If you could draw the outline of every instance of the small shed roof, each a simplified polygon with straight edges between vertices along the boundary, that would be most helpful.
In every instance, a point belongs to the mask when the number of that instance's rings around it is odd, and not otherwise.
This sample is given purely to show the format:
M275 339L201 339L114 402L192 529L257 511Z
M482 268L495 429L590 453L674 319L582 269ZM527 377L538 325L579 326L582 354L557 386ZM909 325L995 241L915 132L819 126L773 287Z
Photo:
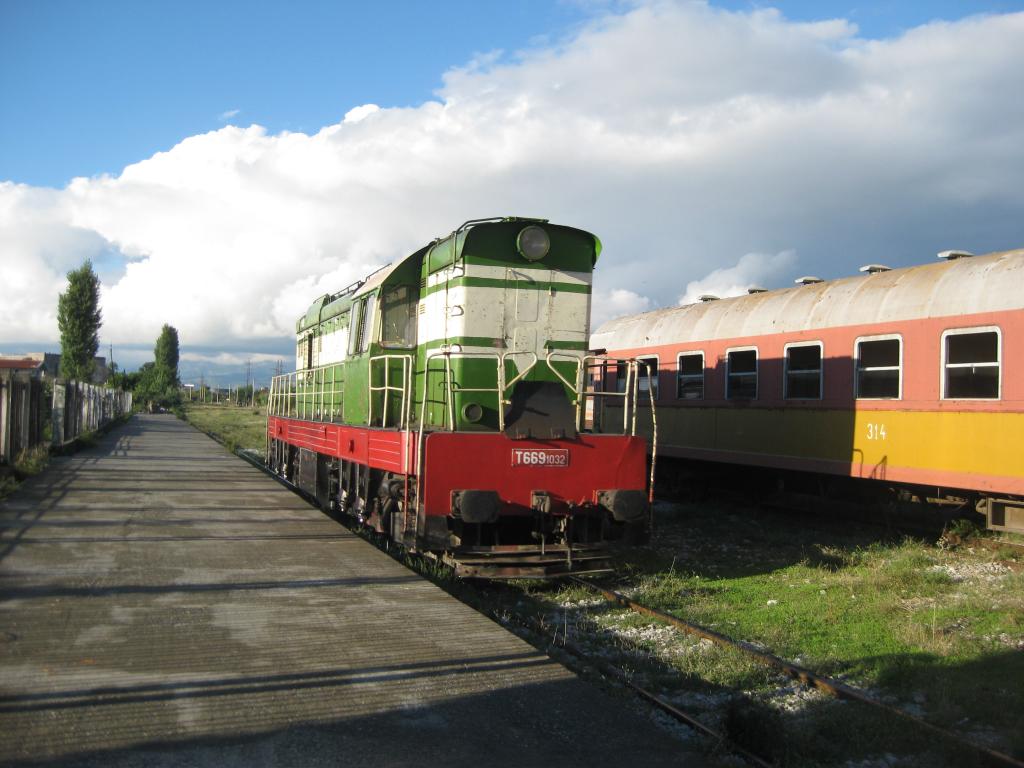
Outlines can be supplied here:
M37 360L29 358L0 358L0 369L7 370L34 370L39 368L43 365L43 360Z

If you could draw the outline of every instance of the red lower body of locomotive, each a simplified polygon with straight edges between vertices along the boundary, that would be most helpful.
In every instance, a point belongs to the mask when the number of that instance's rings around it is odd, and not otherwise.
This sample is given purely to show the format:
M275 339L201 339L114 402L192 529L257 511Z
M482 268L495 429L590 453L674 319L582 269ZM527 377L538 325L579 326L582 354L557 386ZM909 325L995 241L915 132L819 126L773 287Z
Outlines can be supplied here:
M609 569L609 546L615 541L642 542L649 533L647 446L642 437L582 433L571 439L513 439L502 433L436 431L420 436L417 432L316 422L271 416L268 422L269 465L327 508L354 516L411 550L433 553L451 563L459 575L495 578L556 576L566 573L592 573Z

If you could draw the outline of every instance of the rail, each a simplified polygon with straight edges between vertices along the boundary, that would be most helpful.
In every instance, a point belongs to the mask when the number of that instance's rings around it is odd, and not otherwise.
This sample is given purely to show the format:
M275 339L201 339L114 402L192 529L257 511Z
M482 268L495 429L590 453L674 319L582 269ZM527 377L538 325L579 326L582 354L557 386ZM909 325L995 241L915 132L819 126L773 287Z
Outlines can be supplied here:
M1024 768L1024 762L1012 756L966 739L930 723L919 716L885 703L862 691L836 679L818 674L806 668L778 657L748 642L734 639L718 632L640 603L621 593L575 576L568 576L569 580L598 592L608 601L638 613L666 623L687 633L739 651L766 665L774 668L808 686L812 686L837 698L855 701L881 711L887 715L905 720L934 735L973 750L989 764L1019 768Z

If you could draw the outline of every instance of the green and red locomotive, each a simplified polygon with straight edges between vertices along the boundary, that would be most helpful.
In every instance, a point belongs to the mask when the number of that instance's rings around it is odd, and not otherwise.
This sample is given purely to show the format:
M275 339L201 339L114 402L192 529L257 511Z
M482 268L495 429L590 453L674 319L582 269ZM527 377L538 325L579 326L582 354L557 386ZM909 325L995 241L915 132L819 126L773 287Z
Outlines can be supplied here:
M649 477L646 440L636 435L637 363L630 360L612 361L587 354L592 273L602 245L589 232L533 218L476 219L337 294L321 296L298 321L296 372L273 379L268 416L268 462L275 471L317 499L323 507L354 516L409 549L432 553L453 565L459 575L499 578L597 572L608 568L611 542L644 540L649 530ZM598 397L622 398L623 419L598 431L587 417ZM589 385L608 364L632 374L624 392L595 392Z

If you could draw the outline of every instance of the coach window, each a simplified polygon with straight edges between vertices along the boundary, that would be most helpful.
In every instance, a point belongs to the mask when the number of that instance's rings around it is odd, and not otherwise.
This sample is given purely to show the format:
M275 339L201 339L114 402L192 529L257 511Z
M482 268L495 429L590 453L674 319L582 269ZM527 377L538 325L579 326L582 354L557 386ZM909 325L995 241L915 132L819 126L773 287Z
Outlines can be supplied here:
M731 399L756 399L758 383L757 378L757 348L729 350L727 356L727 369L726 398Z
M962 329L946 331L943 335L944 378L943 397L949 399L998 399L1000 395L1000 338L998 329L994 328Z
M615 392L622 393L626 392L628 372L627 364L622 362L617 362L615 368Z
M897 337L858 339L855 346L856 368L856 398L861 399L901 399L902 338Z
M647 358L638 358L638 400L641 405L650 401L650 397L647 394L649 390L655 401L658 401L659 389L659 364L657 356Z
M687 352L679 355L677 363L677 399L699 400L704 398L704 357L703 352Z
M785 346L785 399L822 399L822 342L810 343L790 344Z

